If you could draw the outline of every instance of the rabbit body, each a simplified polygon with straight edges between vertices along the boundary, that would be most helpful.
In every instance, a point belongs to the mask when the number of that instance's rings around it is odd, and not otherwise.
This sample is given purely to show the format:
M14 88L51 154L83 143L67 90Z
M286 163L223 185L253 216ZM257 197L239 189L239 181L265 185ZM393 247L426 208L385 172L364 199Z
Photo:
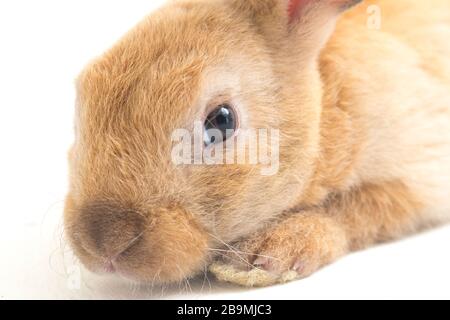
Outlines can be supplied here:
M175 1L142 22L109 51L87 67L78 80L77 138L70 155L71 185L66 204L66 229L73 248L84 264L94 271L113 270L138 281L174 282L195 275L213 261L221 261L211 269L220 279L246 285L265 285L306 276L350 252L384 241L395 239L449 221L450 215L450 4L448 0L411 1L407 0L362 1L338 0L193 0ZM171 133L178 128L190 128L194 120L202 118L209 106L232 103L239 112L241 128L274 128L280 131L280 169L276 175L264 177L251 166L175 166L171 161Z

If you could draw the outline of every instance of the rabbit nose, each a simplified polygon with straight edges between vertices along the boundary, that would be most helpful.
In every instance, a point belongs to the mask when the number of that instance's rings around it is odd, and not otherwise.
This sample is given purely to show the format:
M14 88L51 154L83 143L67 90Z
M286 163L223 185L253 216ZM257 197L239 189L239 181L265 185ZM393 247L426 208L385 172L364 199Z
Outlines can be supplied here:
M120 206L102 203L96 203L84 207L81 211L80 219L81 239L83 247L91 254L107 259L115 259L126 250L138 244L142 237L146 221L143 215L136 210L126 209Z

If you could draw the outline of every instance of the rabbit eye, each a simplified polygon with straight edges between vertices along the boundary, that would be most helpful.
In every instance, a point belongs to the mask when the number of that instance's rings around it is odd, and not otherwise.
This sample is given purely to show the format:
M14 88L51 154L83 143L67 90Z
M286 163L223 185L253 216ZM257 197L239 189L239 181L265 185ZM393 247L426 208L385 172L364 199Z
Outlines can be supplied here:
M234 136L235 131L237 128L237 119L236 114L234 110L230 105L226 104L222 104L212 111L206 118L204 126L205 130L204 139L206 145L209 145L223 142Z

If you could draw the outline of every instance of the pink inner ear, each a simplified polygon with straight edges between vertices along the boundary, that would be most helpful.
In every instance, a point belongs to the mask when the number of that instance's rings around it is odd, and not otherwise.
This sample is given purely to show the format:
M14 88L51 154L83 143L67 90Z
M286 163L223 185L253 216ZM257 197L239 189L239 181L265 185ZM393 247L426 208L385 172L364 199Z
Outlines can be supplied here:
M289 18L290 22L292 22L297 19L300 15L302 8L311 0L289 0L289 4L288 9Z

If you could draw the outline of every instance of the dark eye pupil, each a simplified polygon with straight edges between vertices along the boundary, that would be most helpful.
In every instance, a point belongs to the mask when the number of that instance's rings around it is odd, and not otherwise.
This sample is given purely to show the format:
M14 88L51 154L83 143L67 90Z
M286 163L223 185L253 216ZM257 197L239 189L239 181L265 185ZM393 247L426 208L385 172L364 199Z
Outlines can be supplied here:
M219 143L225 141L231 137L236 129L236 119L234 111L231 106L224 104L219 106L212 112L208 116L205 122L205 142L208 146L210 144ZM220 132L222 137L223 141L217 141L217 133Z

